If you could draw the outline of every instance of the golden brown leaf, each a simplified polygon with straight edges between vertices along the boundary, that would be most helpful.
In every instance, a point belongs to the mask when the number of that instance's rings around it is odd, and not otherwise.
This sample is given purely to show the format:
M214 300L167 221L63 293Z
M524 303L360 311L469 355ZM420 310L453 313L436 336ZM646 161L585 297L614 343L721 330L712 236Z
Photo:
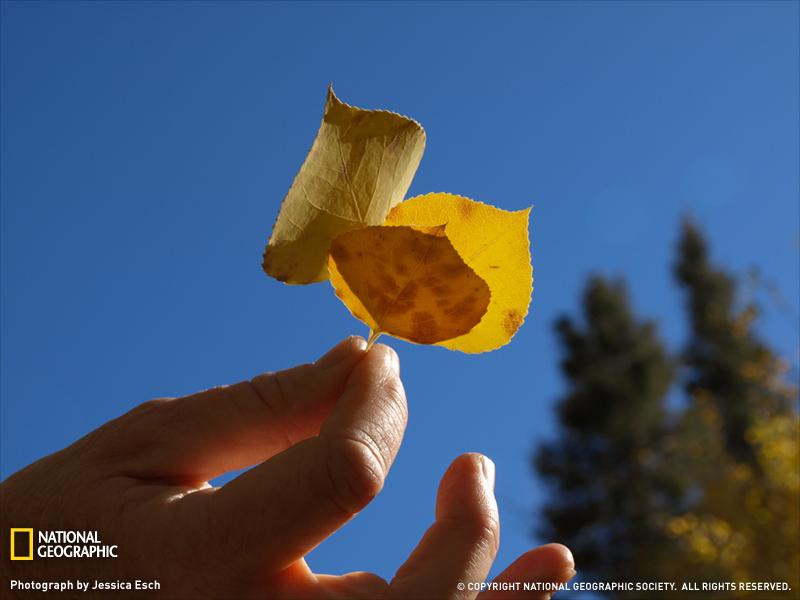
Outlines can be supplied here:
M506 211L464 197L443 193L432 193L406 200L392 209L386 221L387 225L435 226L446 222L447 236L455 249L469 267L489 285L492 300L479 324L459 337L438 342L447 348L472 353L489 351L508 343L522 324L527 313L532 293L532 272L528 233L529 209L515 212Z
M340 234L331 245L329 264L330 278L336 292L355 317L366 323L375 332L382 332L417 343L431 344L458 337L468 332L480 321L490 301L489 287L461 258L445 234L445 227L441 225L420 229L404 226L389 227L373 226Z

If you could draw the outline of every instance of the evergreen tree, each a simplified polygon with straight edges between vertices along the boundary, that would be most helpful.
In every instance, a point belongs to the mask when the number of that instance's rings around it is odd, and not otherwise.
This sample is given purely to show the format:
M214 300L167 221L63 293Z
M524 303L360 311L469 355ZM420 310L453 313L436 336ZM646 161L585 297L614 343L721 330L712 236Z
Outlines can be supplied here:
M538 470L554 488L553 499L545 507L546 524L543 533L544 537L563 541L572 549L582 573L606 580L611 576L639 579L654 575L659 565L658 556L663 555L674 542L665 533L665 524L681 488L661 463L661 457L654 450L666 434L665 398L673 379L673 367L652 324L638 322L631 313L623 285L594 277L589 283L583 296L584 325L565 317L557 321L556 328L566 355L561 365L570 388L558 407L561 430L559 440L540 447L535 460Z
M785 363L755 334L752 325L758 311L754 305L737 306L737 283L731 275L710 262L708 249L700 230L688 220L683 226L674 274L685 292L691 334L683 355L685 389L689 400L673 435L673 459L689 477L696 497L684 513L677 514L668 525L668 532L683 543L676 559L683 572L697 579L723 578L736 581L770 580L788 582L794 590L800 587L800 420L795 409L798 390L785 382ZM761 592L763 598L785 596L785 590L769 594Z
M689 221L685 221L680 241L675 276L686 293L691 333L682 361L687 370L685 385L689 398L708 397L713 401L722 419L725 448L736 460L757 464L752 445L746 438L747 431L760 420L771 415L784 413L791 407L791 397L782 381L781 363L768 347L760 341L752 331L751 324L758 312L754 306L737 307L736 282L732 276L710 263L706 243L699 229Z
M583 576L589 580L746 581L778 581L800 589L800 421L797 410L797 389L787 384L784 364L753 330L756 307L737 304L737 283L731 275L711 263L701 231L687 221L682 230L675 269L677 280L686 293L690 338L678 364L687 400L682 407L667 411L665 401L676 367L662 346L652 324L638 321L631 313L622 285L593 278L583 294L583 323L562 316L555 325L564 351L562 367L569 388L558 404L560 439L540 446L535 465L554 491L544 510L543 536L562 541L572 548ZM731 590L724 590L707 597L728 598ZM782 591L761 597L784 597Z

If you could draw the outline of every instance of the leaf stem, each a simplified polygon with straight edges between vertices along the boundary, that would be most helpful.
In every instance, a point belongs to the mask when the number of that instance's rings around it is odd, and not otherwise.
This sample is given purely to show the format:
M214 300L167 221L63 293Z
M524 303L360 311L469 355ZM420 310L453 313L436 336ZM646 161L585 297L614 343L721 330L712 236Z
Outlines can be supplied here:
M382 333L381 331L377 330L372 330L371 328L366 349L367 351L371 348Z

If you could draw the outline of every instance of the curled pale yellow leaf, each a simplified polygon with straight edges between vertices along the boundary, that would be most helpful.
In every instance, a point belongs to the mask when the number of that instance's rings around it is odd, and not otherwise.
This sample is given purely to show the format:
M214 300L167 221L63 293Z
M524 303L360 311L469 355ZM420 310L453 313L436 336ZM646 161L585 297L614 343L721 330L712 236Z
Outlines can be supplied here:
M461 258L445 234L443 226L418 229L404 226L374 226L339 234L331 244L329 264L330 280L337 294L354 316L367 324L374 333L385 333L417 343L431 344L465 335L480 321L490 302L490 288Z
M380 225L391 208L403 199L421 159L425 144L425 134L421 125L409 118L386 111L355 108L340 101L329 87L323 120L311 149L283 202L263 258L263 269L269 275L285 283L302 284L325 280L328 276L326 264L331 240L341 233L371 225Z
M469 353L478 353L495 349L509 342L523 322L527 314L532 292L532 272L528 233L529 209L515 212L509 212L464 197L443 193L432 193L412 198L396 206L389 214L385 223L389 225L408 225L430 227L446 223L446 233L453 247L471 269L488 284L491 294L490 303L480 322L467 332L457 337L437 342L444 347Z

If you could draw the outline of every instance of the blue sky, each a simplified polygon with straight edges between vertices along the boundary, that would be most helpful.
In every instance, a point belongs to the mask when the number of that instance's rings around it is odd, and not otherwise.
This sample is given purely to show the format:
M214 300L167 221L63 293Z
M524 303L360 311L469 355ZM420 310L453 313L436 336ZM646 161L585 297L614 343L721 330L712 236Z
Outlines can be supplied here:
M312 568L330 573L366 569L390 577L431 521L437 481L455 455L465 451L481 451L495 459L503 532L498 568L532 545L535 511L545 493L528 466L531 450L554 432L552 406L563 388L552 322L562 312L574 312L587 274L625 275L638 312L656 319L672 349L679 347L686 330L669 270L681 216L690 214L707 230L716 258L742 275L753 265L783 293L788 311L768 304L759 329L797 365L800 226L798 220L798 6L797 2L446 4L287 4L3 2L2 9L2 397L0 459L3 477L150 397L183 394L314 359L343 336L366 331L334 296L328 284L287 288L260 271L260 257L278 208L319 126L328 81L349 104L408 113L426 126L428 145L409 195L447 190L513 210L534 205L531 234L536 286L528 320L510 345L489 355L471 356L391 340L401 357L410 408L408 433L384 491L359 517L309 557Z

